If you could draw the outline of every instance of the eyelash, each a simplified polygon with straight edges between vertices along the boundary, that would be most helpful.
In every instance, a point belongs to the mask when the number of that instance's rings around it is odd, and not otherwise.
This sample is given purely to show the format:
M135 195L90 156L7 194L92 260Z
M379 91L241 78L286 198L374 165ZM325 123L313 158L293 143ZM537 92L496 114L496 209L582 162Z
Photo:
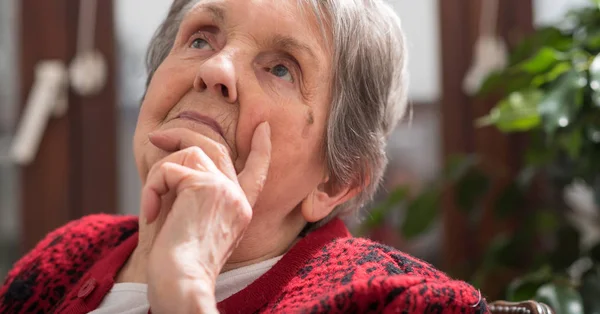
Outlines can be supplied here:
M198 39L201 39L205 41L214 49L215 47L214 43L210 40L209 36L205 36L207 35L203 32L195 32L190 38L187 44L187 48L191 48L192 44Z
M264 70L270 74L275 76L271 71L276 67L280 65L284 66L289 72L291 76L292 80L292 83L297 81L296 80L297 75L296 71L296 67L293 65L288 60L284 60L278 59L268 63L267 65L263 67Z
M301 83L301 79L300 81L302 71L300 66L296 59L292 56L287 53L282 53L285 55L281 58L279 58L270 63L268 67L264 67L270 72L276 65L282 65L286 67L290 73L292 80L291 84ZM206 33L207 32L199 31L192 34L192 35L187 43L187 47L190 49L195 40L200 39L204 40L215 50L215 46L209 35L208 37ZM275 75L270 73L268 74Z

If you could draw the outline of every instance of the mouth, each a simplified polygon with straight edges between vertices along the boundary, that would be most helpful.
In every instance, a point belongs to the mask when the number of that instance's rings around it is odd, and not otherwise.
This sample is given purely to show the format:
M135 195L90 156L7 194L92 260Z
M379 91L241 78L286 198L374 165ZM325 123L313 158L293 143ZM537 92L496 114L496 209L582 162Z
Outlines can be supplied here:
M176 117L180 119L192 121L203 124L209 127L219 134L221 137L225 138L224 132L220 125L213 119L209 117L205 116L193 111L184 111Z

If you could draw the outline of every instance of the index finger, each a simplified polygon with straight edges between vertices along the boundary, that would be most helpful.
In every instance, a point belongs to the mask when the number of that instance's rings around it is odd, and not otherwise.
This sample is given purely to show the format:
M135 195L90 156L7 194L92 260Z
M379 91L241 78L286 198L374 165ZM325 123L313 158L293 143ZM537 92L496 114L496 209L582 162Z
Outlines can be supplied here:
M231 159L231 149L227 146L203 135L186 128L176 128L158 131L149 136L151 143L157 147L168 152L175 152L186 149L190 147L198 147L208 156L219 170L234 182L237 182L237 175Z
M248 201L253 208L264 186L267 176L271 158L271 142L270 138L271 134L268 122L262 122L256 129L253 135L250 152L243 170L242 170L238 176L238 181L248 200Z

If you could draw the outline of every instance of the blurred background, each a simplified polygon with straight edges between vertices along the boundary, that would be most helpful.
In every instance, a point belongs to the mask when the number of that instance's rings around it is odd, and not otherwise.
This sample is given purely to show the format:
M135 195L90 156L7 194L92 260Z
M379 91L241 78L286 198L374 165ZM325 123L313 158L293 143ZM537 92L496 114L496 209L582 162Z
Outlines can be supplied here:
M576 203L593 207L590 215L597 215L597 206L584 203L594 181L574 173L558 186L546 172L534 173L532 169L546 169L552 161L532 167L527 156L537 134L549 129L540 123L548 118L535 110L543 97L553 93L553 79L559 79L572 68L565 69L565 61L587 76L580 88L585 99L594 91L592 63L596 48L564 46L569 39L600 34L590 26L597 22L597 0L389 0L402 20L408 43L411 111L392 135L388 149L390 163L382 189L372 204L349 222L356 234L368 236L423 258L451 274L476 284L493 298L531 298L542 285L555 281L556 274L569 278L569 287L576 290L582 286L582 274L574 279L567 276L573 264L588 272L594 263L590 257L594 235L562 226L562 212L554 207L573 209L561 195L569 186ZM32 0L1 0L0 5L0 199L0 277L6 273L12 263L51 230L83 215L97 212L128 214L138 213L140 184L133 160L131 142L146 78L144 62L146 48L153 33L166 14L171 1L159 0L98 1L95 10L85 13L79 0L36 1ZM81 48L77 33L90 28L95 41L86 44L100 51L105 61L107 79L97 93L80 93L70 89L66 114L50 118L42 133L41 141L31 162L18 164L9 154L37 78L35 70L40 61L55 59L71 62ZM537 234L519 238L521 230L532 230L543 221L551 236ZM533 287L523 293L513 279L524 281L528 275L538 275ZM577 50L586 61L587 68L577 68L566 53ZM572 9L586 8L589 20L569 18ZM510 77L516 72L508 69L522 64L529 61L524 71L532 75ZM572 124L572 116L558 116L558 129ZM561 246L570 243L578 248L570 260ZM582 148L582 155L571 155L573 160L587 156L593 165L595 155ZM92 25L78 23L81 14L93 14ZM568 261L558 265L550 260L557 251ZM557 36L531 38L537 33L559 31ZM539 195L561 196L546 202L539 201ZM530 172L531 186L518 185L527 178L527 168ZM562 143L583 142L582 138L568 137ZM575 31L577 23L586 23L583 33ZM508 99L509 109L497 107ZM564 68L554 68L561 61ZM505 216L494 214L499 209Z

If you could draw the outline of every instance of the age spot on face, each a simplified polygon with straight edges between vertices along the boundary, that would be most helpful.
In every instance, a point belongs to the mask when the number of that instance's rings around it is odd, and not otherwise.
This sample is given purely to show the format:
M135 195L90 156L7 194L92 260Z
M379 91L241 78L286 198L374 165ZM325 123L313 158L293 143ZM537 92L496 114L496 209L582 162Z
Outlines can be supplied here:
M314 115L312 109L308 109L307 114L306 124L303 130L302 134L303 138L308 138L309 136L311 126L314 124Z

